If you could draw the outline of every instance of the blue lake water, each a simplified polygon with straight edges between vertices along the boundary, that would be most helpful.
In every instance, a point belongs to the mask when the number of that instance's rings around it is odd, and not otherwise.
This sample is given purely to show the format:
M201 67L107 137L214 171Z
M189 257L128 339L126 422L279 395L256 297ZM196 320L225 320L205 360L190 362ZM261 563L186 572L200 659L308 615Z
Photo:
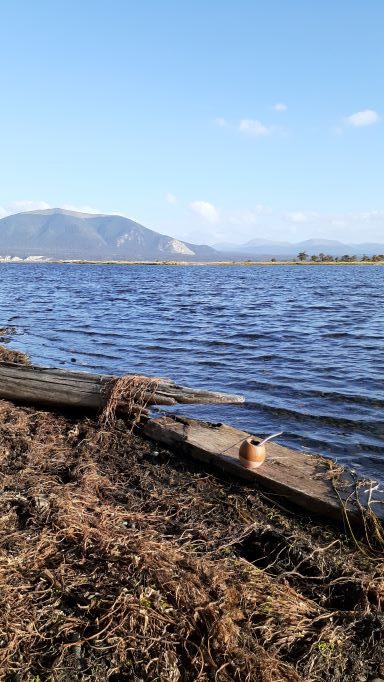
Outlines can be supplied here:
M257 267L237 266L156 266L1 264L0 326L13 326L17 330L10 347L28 351L34 363L117 374L136 373L169 377L180 383L245 394L245 405L207 406L183 406L177 411L213 421L223 421L260 435L283 430L280 442L297 448L331 455L365 473L384 479L384 266Z

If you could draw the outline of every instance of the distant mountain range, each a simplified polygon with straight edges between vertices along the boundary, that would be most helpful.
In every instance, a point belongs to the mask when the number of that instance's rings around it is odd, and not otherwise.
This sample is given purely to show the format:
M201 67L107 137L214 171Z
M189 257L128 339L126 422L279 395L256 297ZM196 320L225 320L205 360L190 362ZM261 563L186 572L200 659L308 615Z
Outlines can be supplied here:
M226 243L215 244L213 247L185 242L149 229L130 219L118 215L92 214L76 212L58 208L20 213L0 219L0 260L26 258L30 260L48 259L121 260L178 260L191 261L240 260L251 258L258 260L277 258L294 258L300 251L304 251L309 255L322 253L333 256L354 255L358 257L384 253L384 244L376 243L346 244L335 240L311 239L295 243L284 241L272 241L265 239L253 239L242 245Z
M262 239L253 239L241 245L237 245L229 243L220 243L214 244L214 249L235 257L254 257L258 258L267 257L275 257L290 258L296 256L299 252L304 251L309 255L322 253L333 256L354 255L359 257L365 255L384 254L384 243L358 243L347 244L336 240L318 239L310 239L295 243L280 241L273 241Z
M48 209L11 215L0 220L0 256L13 256L20 257L43 256L56 259L135 260L169 259L190 260L214 260L218 255L214 249L208 246L191 244L151 230L130 219L116 215L99 215L76 212L62 209Z

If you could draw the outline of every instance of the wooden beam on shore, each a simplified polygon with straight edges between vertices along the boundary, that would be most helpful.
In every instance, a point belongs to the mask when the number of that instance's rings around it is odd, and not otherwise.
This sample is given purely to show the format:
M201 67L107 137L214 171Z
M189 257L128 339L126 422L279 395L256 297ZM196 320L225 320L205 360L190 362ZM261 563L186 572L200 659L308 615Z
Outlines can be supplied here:
M148 420L143 429L146 436L158 443L198 460L217 467L238 477L259 485L282 503L286 500L310 512L324 516L334 520L361 526L366 522L371 511L383 524L384 520L384 488L380 489L368 481L357 480L349 470L338 465L330 459L295 451L272 442L266 444L267 455L264 464L255 470L244 469L239 460L239 448L242 441L252 435L223 424L215 424L173 415Z
M0 398L27 404L38 404L99 410L103 408L107 402L108 388L119 377L58 369L46 368L10 363L0 363ZM170 405L199 403L203 404L216 403L241 403L245 401L242 396L180 386L167 379L142 377L143 381L149 379L149 392L143 396L149 405ZM124 410L124 400L118 405L118 409ZM128 378L137 375L124 375Z

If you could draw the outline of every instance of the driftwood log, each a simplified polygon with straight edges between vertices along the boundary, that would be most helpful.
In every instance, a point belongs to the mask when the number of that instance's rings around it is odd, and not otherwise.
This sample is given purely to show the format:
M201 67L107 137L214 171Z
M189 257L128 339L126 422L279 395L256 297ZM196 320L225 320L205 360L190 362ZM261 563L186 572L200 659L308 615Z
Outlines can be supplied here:
M252 435L223 424L214 424L178 416L167 416L148 420L144 427L144 434L154 441L207 464L215 466L235 476L260 485L280 504L286 500L310 512L359 527L370 522L370 516L384 522L384 490L373 482L358 480L349 470L338 465L330 459L295 451L272 442L266 444L266 460L261 467L255 470L244 469L239 460L239 448L242 441Z
M0 363L0 398L30 404L38 404L99 410L103 408L106 402L108 393L108 386L118 377L57 369L46 368L8 363ZM214 403L240 403L245 401L242 396L216 392L200 389L193 389L178 385L167 379L150 379L152 388L146 397L144 393L144 399L148 399L148 404L163 405L174 405L178 403L199 403L203 404ZM124 403L118 406L124 410ZM155 391L151 390L155 384Z

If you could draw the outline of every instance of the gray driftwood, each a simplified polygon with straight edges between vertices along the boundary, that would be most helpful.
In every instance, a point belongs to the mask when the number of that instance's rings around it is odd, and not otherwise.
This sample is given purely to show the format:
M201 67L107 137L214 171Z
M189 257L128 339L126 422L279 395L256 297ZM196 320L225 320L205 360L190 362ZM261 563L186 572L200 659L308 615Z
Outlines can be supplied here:
M99 409L103 407L106 401L107 385L118 377L81 372L21 365L10 363L0 363L0 398L25 403L50 405L88 409ZM178 403L239 403L245 401L242 396L180 386L169 380L156 378L157 386L155 393L149 396L149 404L164 405L174 405ZM124 409L123 403L120 407Z
M279 501L284 503L284 499L301 507L310 512L322 515L337 521L343 520L355 525L361 525L366 517L364 510L370 509L383 523L384 519L384 492L379 490L372 482L357 481L349 470L337 466L334 462L323 457L298 452L271 442L266 444L267 455L264 464L254 472L246 469L239 463L239 448L241 441L251 435L223 424L212 424L183 417L167 416L148 420L144 427L144 433L151 439L187 456L218 467L238 477L260 485Z

